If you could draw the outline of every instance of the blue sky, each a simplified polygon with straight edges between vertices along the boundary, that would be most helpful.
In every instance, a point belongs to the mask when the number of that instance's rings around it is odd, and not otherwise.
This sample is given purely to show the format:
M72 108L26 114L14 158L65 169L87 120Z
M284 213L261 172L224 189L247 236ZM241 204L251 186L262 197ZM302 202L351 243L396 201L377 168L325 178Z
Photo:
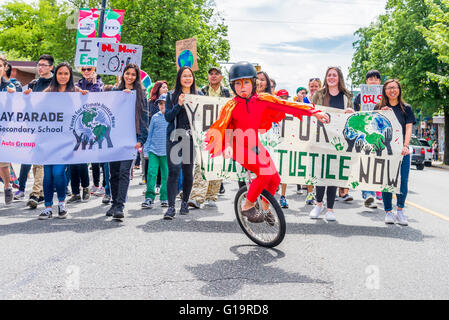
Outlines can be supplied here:
M228 37L231 46L230 61L235 62L244 60L259 64L278 84L277 89L287 89L292 96L298 86L306 86L310 78L318 77L323 79L327 66L340 66L346 78L351 64L353 52L352 44L355 39L354 32L362 26L367 26L385 11L386 0L209 0L215 2L217 9L221 14L229 28ZM0 0L1 5L7 0Z
M346 78L352 59L353 51L352 44L355 40L354 33L360 27L367 26L385 11L386 0L284 0L280 1L264 0L215 0L216 5L229 28L228 36L231 47L231 62L245 60L260 64L263 70L276 80L278 89L287 89L292 96L298 86L306 86L310 78L318 77L323 79L327 66L340 66Z

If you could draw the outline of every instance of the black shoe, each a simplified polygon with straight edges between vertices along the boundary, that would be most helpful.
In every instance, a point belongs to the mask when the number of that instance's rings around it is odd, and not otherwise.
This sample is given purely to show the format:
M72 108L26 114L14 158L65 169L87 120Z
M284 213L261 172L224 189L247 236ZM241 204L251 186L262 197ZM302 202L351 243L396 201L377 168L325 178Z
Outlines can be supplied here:
M38 198L35 196L30 196L28 203L27 201L27 206L33 209L36 209L38 204L39 204L39 198Z
M122 205L118 205L117 204L116 209L113 214L113 219L122 220L124 217L124 206Z
M108 217L112 217L114 214L117 206L114 204L107 210L106 215Z
M187 215L189 212L189 207L188 202L184 202L184 200L181 204L180 213L182 215Z
M225 193L225 189L223 183L221 183L220 187L219 194L224 194Z
M42 196L38 198L38 203L43 203L45 200L46 199Z
M164 216L164 220L173 220L175 216L176 212L175 208L173 207L169 207Z

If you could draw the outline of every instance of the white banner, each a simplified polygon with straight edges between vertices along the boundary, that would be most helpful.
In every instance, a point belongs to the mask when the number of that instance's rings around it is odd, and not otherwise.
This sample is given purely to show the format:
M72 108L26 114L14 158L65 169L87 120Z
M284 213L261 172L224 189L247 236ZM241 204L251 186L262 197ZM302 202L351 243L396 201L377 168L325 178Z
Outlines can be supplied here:
M80 93L32 93L28 95L21 93L0 93L0 162L6 162L26 164L59 164L94 163L134 159L136 153L134 148L136 144L135 123L135 106L136 96L135 92L127 93L121 91L113 92L89 93L84 96Z
M342 110L316 106L330 114L331 124L321 124L313 117L303 117L302 121L289 115L281 122L259 138L269 152L275 163L281 177L282 183L293 184L326 185L344 187L352 189L378 191L399 192L400 184L400 171L402 144L402 129L393 112L360 112L346 115ZM197 161L201 164L204 175L208 180L227 179L243 179L247 176L245 170L231 159L221 157L211 158L205 149L204 136L211 124L216 120L223 105L229 99L189 95L186 97L187 113L193 121L197 155Z

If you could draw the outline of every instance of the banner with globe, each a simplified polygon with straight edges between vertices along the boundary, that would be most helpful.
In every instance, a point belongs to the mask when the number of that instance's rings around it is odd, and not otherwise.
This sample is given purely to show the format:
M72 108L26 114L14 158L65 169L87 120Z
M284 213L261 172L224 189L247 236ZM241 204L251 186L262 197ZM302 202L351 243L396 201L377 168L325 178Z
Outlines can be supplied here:
M283 183L290 184L325 185L343 187L352 189L391 192L399 192L400 184L400 167L402 159L401 153L403 144L402 128L392 111L375 111L346 114L342 110L316 106L330 115L331 123L323 125L313 117L303 117L302 121L289 115L277 125L267 132L260 132L259 137L262 144L269 152L275 163ZM205 149L204 136L210 126L217 118L221 108L228 99L188 95L186 99L187 110L192 123L194 140L196 144L196 160L201 166L204 177L208 180L226 179L243 180L247 175L245 169L231 159L221 157L211 158Z
M136 96L135 92L127 93L120 91L114 92L89 93L85 95L78 93L32 93L28 95L21 93L0 93L0 162L6 162L32 164L67 164L107 162L134 159L136 154L134 148L136 144L135 123L135 106Z

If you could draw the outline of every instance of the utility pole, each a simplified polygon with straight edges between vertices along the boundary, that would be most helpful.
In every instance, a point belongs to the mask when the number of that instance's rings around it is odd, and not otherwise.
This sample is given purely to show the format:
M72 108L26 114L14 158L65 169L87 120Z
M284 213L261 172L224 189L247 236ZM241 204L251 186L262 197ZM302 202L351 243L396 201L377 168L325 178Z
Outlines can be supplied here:
M101 38L103 33L104 25L104 17L106 8L106 4L107 0L102 0L101 10L99 26L99 36L97 37Z

